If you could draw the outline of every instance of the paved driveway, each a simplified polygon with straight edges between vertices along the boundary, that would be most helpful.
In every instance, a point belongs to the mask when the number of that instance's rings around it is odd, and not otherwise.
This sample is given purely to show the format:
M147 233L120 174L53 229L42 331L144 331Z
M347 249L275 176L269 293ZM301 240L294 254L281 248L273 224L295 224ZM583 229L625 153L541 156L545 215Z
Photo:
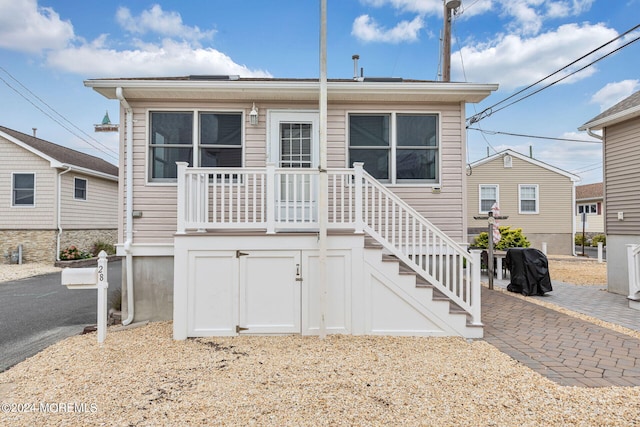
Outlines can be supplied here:
M93 290L70 290L61 285L61 273L57 272L9 282L0 283L0 372L34 355L43 349L67 337L81 333L86 326L95 325L97 321L97 292ZM108 269L109 293L112 294L116 289L120 289L121 277L121 260L109 262Z

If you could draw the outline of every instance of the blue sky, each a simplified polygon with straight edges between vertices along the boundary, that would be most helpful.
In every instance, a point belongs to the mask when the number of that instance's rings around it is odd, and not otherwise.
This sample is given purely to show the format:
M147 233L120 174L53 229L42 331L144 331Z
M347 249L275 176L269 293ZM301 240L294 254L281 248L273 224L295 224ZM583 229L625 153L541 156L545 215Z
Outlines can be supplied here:
M311 78L319 76L319 0L167 1L137 1L0 0L0 125L30 134L35 126L38 137L114 161L118 137L114 134L94 134L93 127L108 111L113 122L118 122L118 105L83 86L84 79L111 77L169 76L196 74L237 74L244 76ZM463 0L452 22L451 81L500 84L500 90L481 103L467 107L467 118L495 104L626 32L640 23L640 0ZM576 128L640 88L640 42L633 43L568 78L567 74L640 36L638 29L531 90L565 77L560 83L496 112L517 97L499 106L472 127L484 130L468 130L469 162L509 147L528 155L530 148L537 159L581 176L584 184L602 180L601 145ZM359 54L365 76L439 80L443 0L327 0L327 62L329 78L352 78L353 70L352 54ZM584 142L504 135L513 134L580 140Z

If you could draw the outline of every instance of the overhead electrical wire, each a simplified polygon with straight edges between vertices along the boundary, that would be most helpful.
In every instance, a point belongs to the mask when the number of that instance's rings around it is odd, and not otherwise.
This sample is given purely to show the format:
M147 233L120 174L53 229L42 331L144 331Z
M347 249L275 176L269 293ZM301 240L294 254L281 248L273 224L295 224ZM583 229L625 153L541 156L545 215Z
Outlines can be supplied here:
M586 54L568 64L543 78L502 100L466 119L471 124L476 123L483 119L542 91L589 67L614 53L639 40L640 36L633 39L613 50L607 53L586 65L568 74L557 80L552 82L533 92L521 97L510 103L498 109L494 108L498 106L530 89L536 85L565 70L580 61L637 29L640 28L639 24L628 30Z
M541 139L563 141L584 143L596 143L600 144L603 142L599 140L588 140L578 139L564 138L541 136L531 135L514 133L497 131L493 131L477 128L467 127L468 130L474 130L479 131L484 134L497 135L506 135L510 136L523 137L537 139Z
M0 66L0 70L6 74L22 88L26 92L46 107L51 111L47 111L31 99L23 92L14 86L0 75L0 79L3 83L41 112L70 133L100 152L115 160L118 160L118 153L114 151L91 136L78 127L29 89L4 68ZM81 133L94 142L91 142L77 133ZM76 129L78 132L74 131L71 127ZM54 114L59 117L54 117Z

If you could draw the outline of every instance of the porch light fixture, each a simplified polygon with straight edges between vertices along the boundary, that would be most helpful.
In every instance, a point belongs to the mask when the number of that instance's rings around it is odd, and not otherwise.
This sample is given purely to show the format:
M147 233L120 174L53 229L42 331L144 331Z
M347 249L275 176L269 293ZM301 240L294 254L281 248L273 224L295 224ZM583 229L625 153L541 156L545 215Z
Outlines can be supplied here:
M254 126L258 124L258 110L255 105L255 103L253 103L252 110L251 110L249 115L250 123L253 127Z

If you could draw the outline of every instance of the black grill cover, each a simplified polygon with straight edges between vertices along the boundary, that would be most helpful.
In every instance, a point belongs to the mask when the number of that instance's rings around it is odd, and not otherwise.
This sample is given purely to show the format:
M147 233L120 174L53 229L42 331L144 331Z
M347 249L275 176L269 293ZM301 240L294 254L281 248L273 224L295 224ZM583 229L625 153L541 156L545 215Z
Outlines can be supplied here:
M505 262L510 272L510 283L507 288L510 292L520 293L525 296L536 295L542 295L553 290L549 274L547 257L541 251L531 248L512 248L507 251Z

